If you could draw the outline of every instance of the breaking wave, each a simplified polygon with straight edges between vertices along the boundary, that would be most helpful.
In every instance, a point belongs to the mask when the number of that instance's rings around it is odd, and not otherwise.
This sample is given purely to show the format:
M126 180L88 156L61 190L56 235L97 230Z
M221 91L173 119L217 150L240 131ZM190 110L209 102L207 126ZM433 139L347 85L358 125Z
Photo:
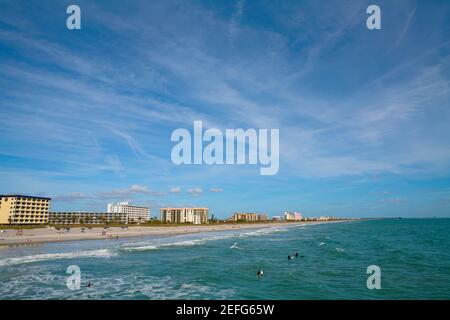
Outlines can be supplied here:
M27 256L6 258L0 260L0 266L7 266L23 264L37 262L60 259L83 258L93 257L96 258L106 258L116 255L108 249L99 249L101 250L85 251L76 252L60 253L53 253L33 255Z
M283 232L287 232L287 229L273 228L267 228L265 229L260 229L253 231L248 231L240 233L229 233L221 235L209 236L205 236L201 238L164 243L146 242L140 242L138 246L137 244L131 245L126 245L121 248L122 250L130 252L146 251L174 247L187 247L201 245L205 244L210 241L225 240L223 239L242 238L260 236L268 234Z
M186 282L180 281L173 277L167 276L160 277L152 276L147 276L140 274L133 274L98 277L92 280L94 285L90 288L83 288L79 290L72 291L67 289L65 276L56 274L50 270L39 270L39 272L14 277L6 280L0 288L0 296L4 299L15 299L19 296L23 299L103 299L106 297L109 299L151 299L161 300L168 299L198 299L206 296L215 299L226 299L232 297L235 293L233 289L223 288L218 288L213 286L191 282Z

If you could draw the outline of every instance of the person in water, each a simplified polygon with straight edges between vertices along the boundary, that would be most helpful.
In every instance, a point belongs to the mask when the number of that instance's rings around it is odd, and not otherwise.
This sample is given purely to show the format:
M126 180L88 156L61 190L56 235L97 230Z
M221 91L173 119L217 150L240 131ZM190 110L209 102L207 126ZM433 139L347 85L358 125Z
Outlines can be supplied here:
M257 276L260 277L262 277L264 273L263 274L263 270L258 270L257 272Z
M87 286L85 287L90 288L93 284L90 282L88 282Z
M295 257L298 258L299 256L299 254L297 253L295 253Z
M288 260L292 260L294 258L292 256L288 255Z

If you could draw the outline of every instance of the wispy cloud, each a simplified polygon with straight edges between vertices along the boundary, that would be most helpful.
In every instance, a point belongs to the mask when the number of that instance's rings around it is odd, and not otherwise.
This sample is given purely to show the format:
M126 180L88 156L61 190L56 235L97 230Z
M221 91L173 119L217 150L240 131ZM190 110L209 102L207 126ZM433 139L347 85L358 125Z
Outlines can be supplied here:
M385 203L399 203L407 201L407 199L402 197L395 197L397 198L393 198L381 199L380 202Z
M203 194L203 189L198 187L194 188L189 188L187 191L187 193L193 197L198 197Z
M238 24L244 12L245 0L238 0L235 5L235 8L230 20L229 25L229 34L231 41L232 41L238 29Z
M416 7L414 7L408 14L407 18L403 28L401 29L396 43L395 48L398 48L401 42L406 35L409 30L413 19L416 13Z
M103 198L114 198L126 196L130 196L140 194L149 195L160 196L165 195L165 192L157 191L153 191L148 188L148 187L140 185L133 185L128 188L124 189L118 189L106 192L99 192L96 196Z
M75 192L73 193L62 195L56 195L52 197L53 202L54 201L63 202L71 202L76 201L92 199L90 198L92 197L83 193Z
M171 188L170 188L169 192L172 193L173 193L177 194L181 192L181 188L179 187L173 187Z

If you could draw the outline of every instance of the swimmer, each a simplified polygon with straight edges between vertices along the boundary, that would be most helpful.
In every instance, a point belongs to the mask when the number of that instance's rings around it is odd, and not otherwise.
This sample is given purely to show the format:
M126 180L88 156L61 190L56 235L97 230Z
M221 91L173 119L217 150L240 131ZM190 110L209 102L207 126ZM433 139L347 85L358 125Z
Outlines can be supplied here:
M297 253L295 253L295 257L298 258L299 256L299 254Z
M90 282L88 282L87 286L85 287L90 288L93 284Z
M292 256L288 255L288 260L290 260L294 259Z
M257 277L262 277L264 274L263 270L258 270L257 273Z

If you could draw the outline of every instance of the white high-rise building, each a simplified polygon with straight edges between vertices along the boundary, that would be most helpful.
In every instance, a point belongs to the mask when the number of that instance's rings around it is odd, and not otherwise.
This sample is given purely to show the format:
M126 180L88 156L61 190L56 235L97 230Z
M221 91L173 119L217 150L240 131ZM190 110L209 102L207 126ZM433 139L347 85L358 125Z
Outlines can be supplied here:
M150 208L142 206L131 205L127 202L120 202L118 203L109 203L107 209L109 213L123 213L127 214L128 218L128 222L146 222L150 220Z

